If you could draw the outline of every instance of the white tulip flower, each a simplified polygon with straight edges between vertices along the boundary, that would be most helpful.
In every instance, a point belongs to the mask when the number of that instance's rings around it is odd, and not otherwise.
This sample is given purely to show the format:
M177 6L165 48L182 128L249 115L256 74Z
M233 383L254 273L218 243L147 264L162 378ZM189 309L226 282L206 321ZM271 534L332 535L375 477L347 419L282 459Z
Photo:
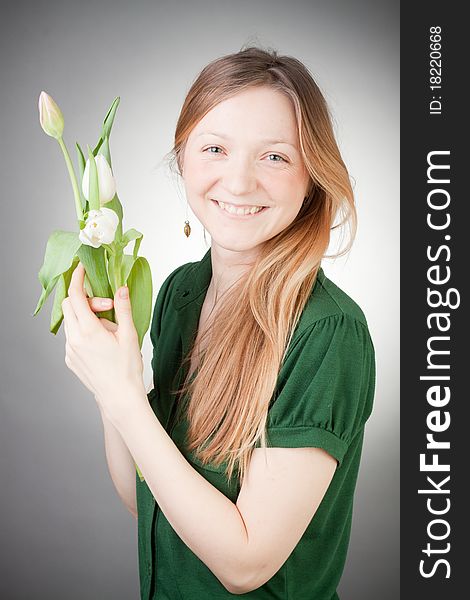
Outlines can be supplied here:
M40 117L40 123L42 128L46 134L58 140L61 139L64 128L64 119L60 109L51 96L44 91L42 91L39 97L38 105Z
M115 235L119 222L119 218L116 212L103 206L100 210L93 210L89 211L87 220L84 228L80 230L79 237L80 241L84 244L97 248L104 244L109 244L114 241Z
M110 167L104 155L98 154L94 159L96 164L98 177L99 196L100 206L109 202L115 197L116 189L115 181ZM82 180L82 191L84 196L88 201L89 185L90 159L87 159Z

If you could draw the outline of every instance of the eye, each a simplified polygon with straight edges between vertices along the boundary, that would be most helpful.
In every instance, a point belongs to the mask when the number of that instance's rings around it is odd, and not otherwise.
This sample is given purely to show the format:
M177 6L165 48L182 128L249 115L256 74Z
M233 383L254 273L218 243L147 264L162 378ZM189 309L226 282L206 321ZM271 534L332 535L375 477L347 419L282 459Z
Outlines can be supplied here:
M282 161L287 162L283 157L277 154L272 153L268 155L269 157L274 156L279 158L281 160L269 161L270 162L280 162Z
M204 152L208 150L215 149L213 148L220 150L221 150L221 148L217 146L211 146L209 147L202 151L204 151ZM217 152L208 152L210 153L217 154Z
M271 160L267 162L288 162L286 159L279 155L274 153L272 153L267 156L272 157L278 157L276 158L280 160ZM210 151L209 153L216 154L218 154L218 152L212 152L211 150L215 149L216 150L223 150L219 147L213 145L206 148L202 151L205 152Z

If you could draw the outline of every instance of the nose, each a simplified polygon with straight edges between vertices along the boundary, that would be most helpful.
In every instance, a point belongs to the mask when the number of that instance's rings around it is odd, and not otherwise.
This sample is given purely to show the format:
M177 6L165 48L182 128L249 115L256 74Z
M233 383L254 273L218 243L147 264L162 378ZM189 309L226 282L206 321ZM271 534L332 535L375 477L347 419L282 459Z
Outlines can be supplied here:
M249 157L239 156L228 161L223 183L228 193L235 197L249 195L256 191L257 184L256 177L255 167Z

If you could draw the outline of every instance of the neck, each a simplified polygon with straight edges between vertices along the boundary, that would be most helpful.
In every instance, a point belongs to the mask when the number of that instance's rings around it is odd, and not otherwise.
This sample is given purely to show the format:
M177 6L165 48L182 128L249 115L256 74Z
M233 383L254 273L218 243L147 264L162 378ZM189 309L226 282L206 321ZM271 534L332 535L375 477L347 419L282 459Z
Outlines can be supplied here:
M211 302L215 305L223 294L246 272L252 267L257 255L257 248L252 248L246 251L232 251L217 245L213 241L211 248L212 277L209 286L207 295Z

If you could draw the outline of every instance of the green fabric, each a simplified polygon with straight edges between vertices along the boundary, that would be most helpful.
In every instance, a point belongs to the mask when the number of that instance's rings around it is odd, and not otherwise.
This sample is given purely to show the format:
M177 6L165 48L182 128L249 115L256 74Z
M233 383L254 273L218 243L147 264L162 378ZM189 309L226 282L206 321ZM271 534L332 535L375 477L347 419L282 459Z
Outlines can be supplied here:
M365 424L372 411L375 386L375 354L365 317L359 306L327 277L320 268L315 285L295 331L282 367L268 413L267 442L270 447L321 447L338 460L338 466L326 494L300 541L277 573L261 587L241 596L258 600L338 600L337 587L343 571L350 535L354 493L361 456ZM174 396L170 392L184 380L181 363L195 337L201 309L212 274L210 248L201 261L184 264L173 271L161 286L154 308L150 334L153 347L152 366L155 386L148 396L153 411L190 464L214 486L235 503L240 488L235 478L227 483L223 467L205 466L183 446L187 422L176 418ZM142 600L220 600L237 596L228 592L212 572L185 544L171 527L147 486L136 474L138 521L139 571Z

